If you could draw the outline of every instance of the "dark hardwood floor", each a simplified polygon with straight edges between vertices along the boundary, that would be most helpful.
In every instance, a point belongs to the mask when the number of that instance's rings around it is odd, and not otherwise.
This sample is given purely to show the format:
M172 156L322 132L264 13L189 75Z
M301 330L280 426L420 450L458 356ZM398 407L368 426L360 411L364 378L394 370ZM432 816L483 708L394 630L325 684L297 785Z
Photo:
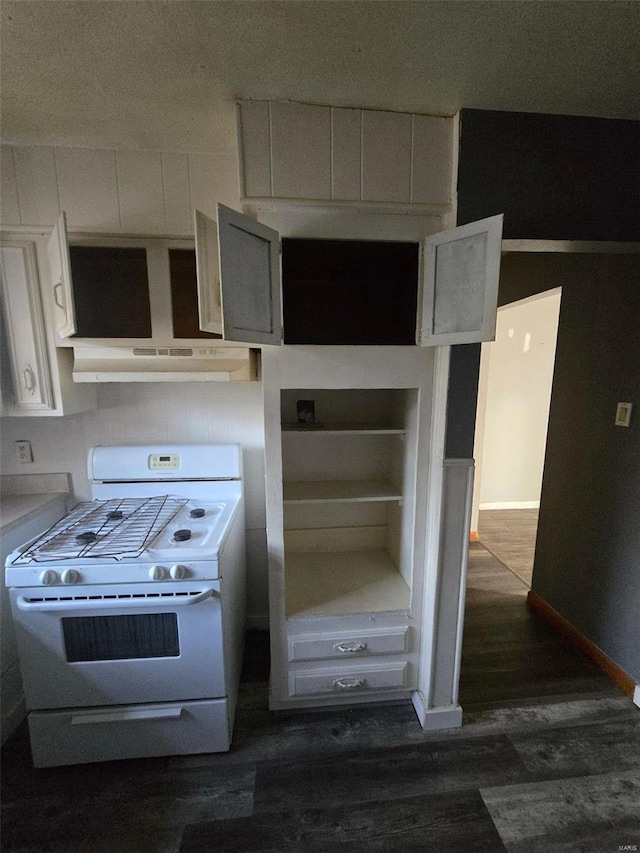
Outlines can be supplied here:
M267 699L268 645L265 633L249 633L233 746L229 753L116 762L36 771L31 767L27 735L23 727L6 744L2 754L2 850L8 853L139 853L328 853L332 851L402 853L500 853L609 853L640 842L640 710L579 653L567 646L526 606L526 585L479 544L471 546L460 696L465 718L462 728L424 734L409 703L338 711L269 713Z

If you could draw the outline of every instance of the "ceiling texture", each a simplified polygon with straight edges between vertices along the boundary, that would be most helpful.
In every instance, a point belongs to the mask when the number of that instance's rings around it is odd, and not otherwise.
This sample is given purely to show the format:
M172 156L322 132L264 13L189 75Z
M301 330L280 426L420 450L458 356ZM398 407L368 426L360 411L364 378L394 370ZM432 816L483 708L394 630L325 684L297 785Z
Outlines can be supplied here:
M4 143L208 151L229 154L235 150L234 102L241 98L280 99L345 106L451 115L463 107L640 119L640 1L539 2L532 0L409 2L399 0L197 0L2 0L0 67L1 130Z

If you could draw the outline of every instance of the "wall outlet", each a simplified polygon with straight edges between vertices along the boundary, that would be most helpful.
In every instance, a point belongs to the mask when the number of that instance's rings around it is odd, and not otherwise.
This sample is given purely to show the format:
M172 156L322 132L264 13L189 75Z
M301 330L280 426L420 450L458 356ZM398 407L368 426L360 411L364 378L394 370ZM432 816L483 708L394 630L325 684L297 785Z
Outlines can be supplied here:
M26 463L30 463L34 461L33 453L30 441L28 440L16 440L16 451L17 461L22 464Z

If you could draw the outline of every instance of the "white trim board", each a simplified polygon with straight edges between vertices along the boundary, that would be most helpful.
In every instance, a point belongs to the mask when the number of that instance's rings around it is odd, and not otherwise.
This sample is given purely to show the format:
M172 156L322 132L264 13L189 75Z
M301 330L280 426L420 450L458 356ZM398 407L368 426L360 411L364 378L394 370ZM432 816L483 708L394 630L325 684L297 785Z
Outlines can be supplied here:
M636 686L634 691L633 700L634 704L640 708L640 684Z
M540 252L548 253L553 252L611 254L635 254L640 252L640 242L606 241L575 241L553 240L519 239L502 239L502 253L517 252L525 252L529 253Z
M515 501L493 502L481 503L479 506L479 510L494 510L517 509L539 509L540 501L536 500L537 501Z

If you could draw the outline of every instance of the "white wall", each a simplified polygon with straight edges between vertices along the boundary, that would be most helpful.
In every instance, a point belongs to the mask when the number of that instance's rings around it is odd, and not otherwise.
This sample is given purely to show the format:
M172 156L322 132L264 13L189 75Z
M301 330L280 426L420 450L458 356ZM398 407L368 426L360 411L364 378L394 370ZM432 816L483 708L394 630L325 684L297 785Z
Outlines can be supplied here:
M216 219L216 202L239 208L238 168L236 158L196 152L148 151L41 146L2 146L0 150L0 178L2 190L2 225L52 228L63 209L70 228L107 233L193 235L193 208L198 209Z
M155 383L107 384L98 386L98 411L74 416L43 418L2 418L0 438L0 462L2 474L70 473L77 499L90 498L86 469L87 450L96 444L181 442L185 443L236 442L243 446L246 501L250 623L266 626L268 610L264 482L264 439L261 383ZM192 209L197 208L215 218L217 201L240 209L237 159L210 154L32 146L2 146L2 225L36 230L53 227L61 209L66 211L70 228L116 233L193 234ZM35 462L19 466L15 456L15 440L23 438L31 440Z
M484 345L479 392L479 427L477 433L476 456L478 460L479 508L512 508L539 505L560 302L560 289L499 308L495 341ZM484 417L480 414L484 405Z

